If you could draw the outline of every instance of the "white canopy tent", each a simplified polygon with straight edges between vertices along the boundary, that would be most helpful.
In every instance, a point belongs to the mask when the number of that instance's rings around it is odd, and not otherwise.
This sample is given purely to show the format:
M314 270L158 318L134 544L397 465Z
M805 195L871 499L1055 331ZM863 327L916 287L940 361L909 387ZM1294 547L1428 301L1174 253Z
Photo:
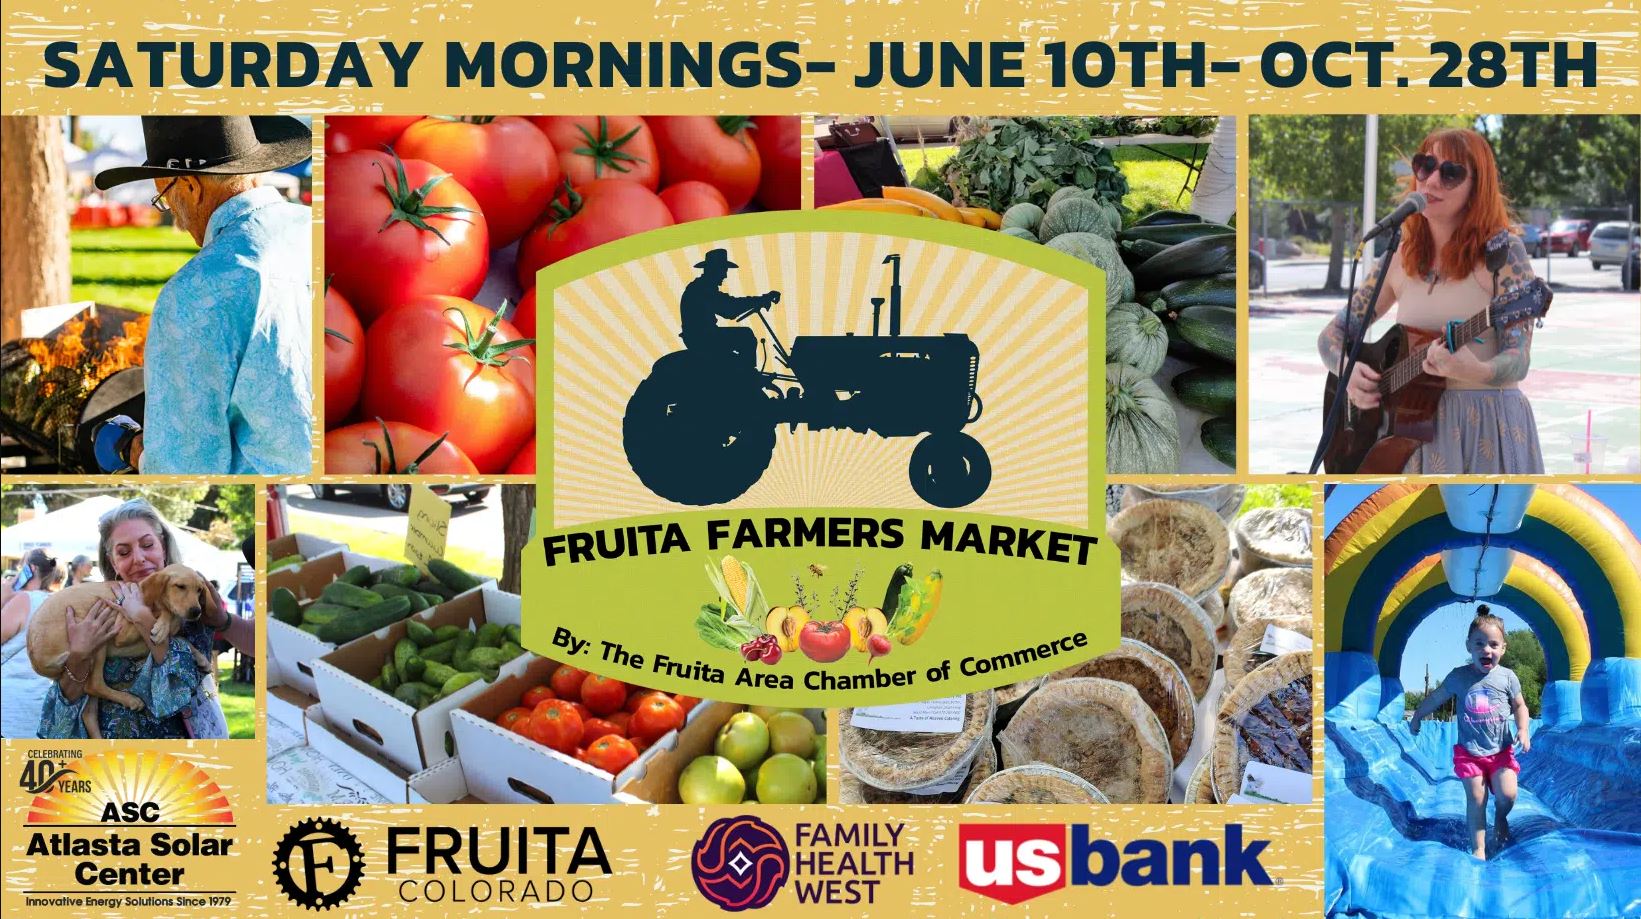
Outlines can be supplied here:
M103 514L121 504L121 500L109 495L97 495L76 504L0 530L0 553L9 558L17 558L36 548L46 549L66 565L74 556L83 554L93 559L97 557L98 521ZM225 592L234 586L238 564L244 560L240 553L217 549L185 530L171 526L181 557L180 561L219 583Z

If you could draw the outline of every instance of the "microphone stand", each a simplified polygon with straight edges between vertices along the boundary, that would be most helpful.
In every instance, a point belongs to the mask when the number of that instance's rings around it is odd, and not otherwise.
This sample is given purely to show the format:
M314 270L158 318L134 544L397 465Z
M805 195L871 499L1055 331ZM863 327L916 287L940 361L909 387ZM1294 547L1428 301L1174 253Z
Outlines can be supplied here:
M1379 268L1378 274L1368 302L1368 310L1357 324L1349 309L1349 299L1346 309L1348 349L1342 356L1342 365L1337 375L1338 382L1332 403L1326 413L1322 433L1308 471L1314 475L1322 463L1325 454L1343 419L1343 412L1348 406L1347 389L1369 326L1373 311L1387 276L1390 263L1399 247L1402 237L1401 224L1392 228ZM1353 260L1352 272L1354 276L1356 260ZM1354 277L1351 286L1354 292Z

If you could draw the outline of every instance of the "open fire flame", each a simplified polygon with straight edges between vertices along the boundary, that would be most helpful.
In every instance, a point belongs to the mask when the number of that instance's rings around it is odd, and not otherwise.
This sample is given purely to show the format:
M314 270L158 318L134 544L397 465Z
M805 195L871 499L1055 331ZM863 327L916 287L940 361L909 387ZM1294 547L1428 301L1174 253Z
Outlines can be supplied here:
M35 340L27 343L27 351L40 368L43 380L50 379L48 386L63 378L60 374L49 374L53 369L64 368L72 371L82 391L88 392L103 379L120 370L141 365L149 319L146 315L122 324L122 334L112 338L95 351L96 334L87 335L87 326L100 320L82 317L68 321L51 340ZM88 346L88 337L93 344Z

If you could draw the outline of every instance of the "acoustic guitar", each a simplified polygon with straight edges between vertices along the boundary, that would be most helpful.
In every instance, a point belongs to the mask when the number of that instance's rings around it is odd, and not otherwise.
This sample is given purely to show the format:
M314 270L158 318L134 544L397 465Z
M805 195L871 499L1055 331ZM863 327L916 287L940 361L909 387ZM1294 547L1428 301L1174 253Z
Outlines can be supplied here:
M1436 409L1446 385L1445 379L1425 373L1422 368L1430 344L1446 338L1450 349L1468 343L1490 328L1501 329L1519 322L1540 319L1548 312L1553 295L1542 279L1535 278L1506 298L1492 303L1485 310L1436 333L1395 324L1379 340L1362 344L1358 361L1379 372L1380 406L1362 411L1346 401L1347 412L1324 453L1323 468L1329 474L1400 474L1416 449L1434 439ZM1329 373L1325 387L1324 412L1332 404L1340 381L1335 373Z

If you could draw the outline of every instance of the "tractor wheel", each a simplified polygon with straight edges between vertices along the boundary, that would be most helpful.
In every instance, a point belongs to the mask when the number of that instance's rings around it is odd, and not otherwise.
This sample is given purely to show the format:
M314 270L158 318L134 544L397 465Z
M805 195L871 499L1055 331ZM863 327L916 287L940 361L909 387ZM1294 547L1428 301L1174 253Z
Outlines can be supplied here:
M990 461L982 445L972 437L961 432L932 433L918 443L911 456L909 474L911 485L920 498L936 507L953 508L968 505L982 496L990 484L992 473Z
M776 437L773 423L767 417L766 398L761 391L721 385L698 374L659 371L641 382L628 402L623 421L624 448L631 468L643 484L659 497L682 504L701 505L724 503L742 495L759 480L771 460Z

